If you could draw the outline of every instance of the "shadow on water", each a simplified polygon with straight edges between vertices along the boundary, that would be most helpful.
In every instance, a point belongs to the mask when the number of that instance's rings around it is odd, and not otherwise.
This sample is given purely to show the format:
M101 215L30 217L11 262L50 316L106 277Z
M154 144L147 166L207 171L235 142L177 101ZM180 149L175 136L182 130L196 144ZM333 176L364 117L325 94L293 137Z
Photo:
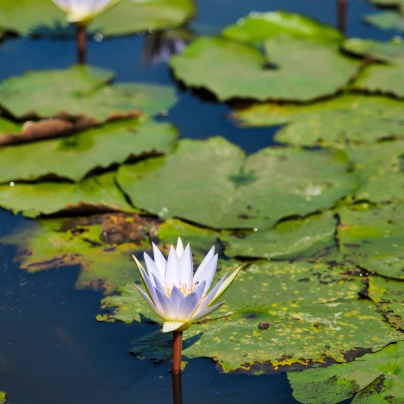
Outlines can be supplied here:
M93 404L173 403L172 382L168 364L157 365L129 356L131 341L150 332L154 327L141 324L126 325L97 323L94 318L98 312L101 295L91 291L74 291L73 287L77 274L78 268L57 269L31 275L19 269L13 261L15 249L0 245L0 390L5 389L10 395L10 404ZM225 375L218 373L209 359L191 360L182 376L182 399L185 404L213 403L295 403L285 374L266 376ZM165 56L161 46L166 42L175 51L179 45L166 38L153 40L141 35L93 42L89 43L89 64L115 70L118 81L134 81L176 84L163 60ZM194 96L190 91L178 90L180 100L167 118L158 118L173 122L179 128L182 137L202 139L220 134L250 153L272 144L276 128L237 128L228 120L229 106ZM336 24L335 0L281 0L269 2L265 0L200 0L198 14L194 25L213 31L218 30L250 12L279 9L306 14L327 23ZM32 70L44 68L63 68L75 63L75 41L42 39L8 38L0 46L0 80ZM384 40L394 35L363 24L360 20L361 16L376 10L362 0L350 0L347 27L348 35ZM24 219L0 211L0 236L5 234ZM150 48L158 49L162 56L150 55ZM179 380L176 379L177 403L179 403ZM155 63L145 63L145 51L149 52L146 59Z

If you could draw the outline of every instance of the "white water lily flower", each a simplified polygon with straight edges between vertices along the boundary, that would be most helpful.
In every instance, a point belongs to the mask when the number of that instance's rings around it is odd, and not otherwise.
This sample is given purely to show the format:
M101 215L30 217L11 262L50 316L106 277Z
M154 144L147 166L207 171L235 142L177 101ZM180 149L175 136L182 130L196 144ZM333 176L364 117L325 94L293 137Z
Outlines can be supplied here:
M203 318L222 306L224 302L216 303L235 279L241 268L237 268L228 278L226 273L216 285L209 291L215 274L218 258L213 246L194 274L191 248L189 244L184 248L181 240L179 237L176 249L172 246L167 261L156 245L153 243L154 261L146 252L144 256L147 272L134 255L133 257L137 265L147 292L146 294L138 285L134 285L154 312L164 320L163 332L184 331L194 322Z
M67 21L74 23L81 23L85 24L92 20L95 17L114 5L121 0L52 0L56 5L60 7L63 11L67 13Z

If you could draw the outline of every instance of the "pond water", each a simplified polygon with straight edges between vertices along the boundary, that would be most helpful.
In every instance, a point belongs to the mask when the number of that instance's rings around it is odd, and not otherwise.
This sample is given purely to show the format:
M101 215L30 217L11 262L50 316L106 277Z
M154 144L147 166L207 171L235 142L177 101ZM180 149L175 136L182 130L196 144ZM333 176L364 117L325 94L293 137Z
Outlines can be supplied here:
M103 324L95 321L102 295L91 291L75 291L73 287L79 268L66 268L30 275L20 270L13 261L16 251L8 246L0 246L0 387L9 393L9 404L112 403L116 404L173 402L169 365L158 365L132 357L128 352L132 340L151 330L139 324ZM184 403L280 403L287 404L297 402L294 398L285 374L261 376L229 375L219 374L211 360L191 360L182 378ZM191 93L178 87L180 100L167 117L159 120L168 120L178 127L182 137L203 138L220 135L241 146L248 154L272 144L273 128L237 128L227 118L229 108L224 104L215 103L209 96ZM173 79L165 62L148 64L145 56L152 37L137 36L91 42L89 46L89 64L114 70L118 81L143 81L173 84ZM254 10L260 11L281 9L308 15L330 24L335 22L335 0L198 0L198 13L190 26L191 30L213 32ZM39 40L8 38L0 48L0 80L29 70L66 67L75 62L74 42L65 40ZM395 33L382 31L361 23L361 16L373 10L370 5L360 0L350 0L347 35L384 40L389 38ZM24 219L0 211L0 235L5 235Z

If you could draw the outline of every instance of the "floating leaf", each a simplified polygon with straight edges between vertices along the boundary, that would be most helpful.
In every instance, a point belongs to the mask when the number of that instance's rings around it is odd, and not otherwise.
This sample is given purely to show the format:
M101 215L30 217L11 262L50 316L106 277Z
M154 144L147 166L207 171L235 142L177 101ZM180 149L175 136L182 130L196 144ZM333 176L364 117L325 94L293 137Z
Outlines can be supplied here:
M236 24L226 27L223 31L223 35L228 38L233 40L253 43L263 41L277 36L283 34L297 38L308 39L324 43L333 42L339 42L343 40L343 36L339 31L332 27L305 16L297 14L280 11L275 11L271 12L251 12L247 17L239 19Z
M373 354L367 354L350 363L333 365L324 369L311 369L301 372L289 373L288 378L294 391L293 396L300 402L306 404L319 404L323 403L332 404L341 402L355 395L352 404L385 403L400 403L404 401L404 342L399 343L388 346L381 351Z
M61 115L75 118L85 116L100 122L110 118L123 117L139 114L140 110L152 115L167 109L176 102L175 91L171 87L145 84L129 83L106 85L114 76L112 72L92 67L73 66L67 69L59 70L45 70L27 73L23 75L7 79L0 84L0 105L17 118L25 118L29 116L51 117Z
M217 136L206 141L181 140L175 152L167 157L148 159L133 165L120 166L117 177L118 182L135 206L164 218L178 217L214 228L259 228L260 230L271 227L283 217L302 215L332 207L342 196L351 194L355 182L353 176L347 173L347 165L344 153L323 150L315 151L306 151L298 149L264 149L253 155L247 156L236 146ZM156 192L165 196L156 198Z
M404 224L402 219L404 216L404 205L395 204L382 206L377 208L372 208L366 204L350 208L346 207L340 209L339 213L341 222L338 229L338 237L340 241L340 249L347 259L355 264L371 272L375 272L386 277L400 279L404 279L404 268L403 264L404 256Z
M174 56L170 63L177 78L189 86L206 88L213 92L220 101L236 98L247 98L261 100L269 99L307 101L333 94L345 86L358 69L358 62L350 59L340 54L337 44L322 44L307 40L301 40L285 36L277 36L265 42L266 58L254 47L218 37L206 37L197 39L180 55Z
M298 106L294 105L281 105L273 103L258 104L233 112L234 116L245 126L271 126L289 124L276 133L275 140L296 145L311 146L315 145L342 146L347 142L360 143L367 143L388 137L404 137L404 126L401 116L404 104L400 101L374 96L346 95L328 101L324 101L315 104Z
M1 239L0 243L16 246L18 252L15 259L19 264L21 268L31 273L51 269L79 265L81 270L75 286L79 289L90 288L108 293L115 290L118 286L129 283L132 288L135 281L140 282L137 268L132 258L132 254L137 255L139 259L143 260L143 251L152 254L151 241L155 242L167 254L169 250L169 244L173 243L173 238L183 237L184 242L192 242L195 260L201 262L203 257L212 246L217 238L217 234L210 230L197 228L177 220L169 220L164 223L157 219L130 213L99 214L84 218L44 219L34 222L25 222L11 234Z
M21 125L10 121L4 118L1 118L0 116L0 137L1 137L6 134L18 132L22 131L21 130Z
M205 320L202 325L195 325L185 332L184 358L209 357L218 362L224 372L252 373L256 374L302 368L318 363L326 364L333 361L344 362L366 352L380 349L390 342L403 339L403 335L390 327L377 312L373 303L363 300L357 300L357 294L363 286L359 279L345 274L344 268L330 269L325 265L300 262L296 264L259 262L250 266L239 274L237 280L225 294L226 305L216 312L216 317ZM170 350L171 346L164 342L168 337L159 333L135 341L133 352L136 356L165 360L167 356L162 349L165 345ZM142 308L133 305L140 297L135 295L128 289L122 289L122 303L117 299L110 300L105 306L116 311L118 318L128 321L141 318Z
M18 180L35 180L50 175L77 181L94 169L107 168L114 164L122 163L130 158L162 154L171 152L175 147L178 134L175 128L171 124L147 121L143 124L144 119L134 119L126 121L119 121L110 123L95 129L91 129L69 137L49 140L17 146L11 146L0 149L0 182L8 182ZM20 164L14 164L17 160Z
M364 16L364 21L372 25L385 30L390 30L394 29L395 30L404 31L404 17L402 13L393 11L382 11L384 12L379 12L372 14Z
M351 146L347 148L347 152L352 163L353 163L360 185L355 193L356 199L377 202L383 202L397 200L404 200L404 141L397 142L385 142L373 145L359 146Z
M344 50L358 56L369 57L382 61L389 62L393 64L404 64L404 44L399 41L382 42L370 40L365 40L358 38L352 38L345 41L342 46Z
M6 404L6 393L2 392L0 392L0 404Z
M116 210L131 211L133 209L126 201L124 196L115 183L115 172L89 177L78 183L44 182L31 184L23 183L12 183L4 185L0 185L0 206L5 209L10 210L16 213L22 212L27 217L35 217L41 215L48 215L66 211L83 211Z
M284 221L277 225L275 229L245 233L239 232L237 234L231 233L222 233L221 238L226 247L225 251L227 256L232 257L258 257L276 259L283 259L307 257L311 256L321 250L327 250L335 247L334 235L336 231L336 220L331 212L327 212L321 215L313 216L304 219Z
M404 0L367 0L370 1L368 2L377 6L388 7L392 7L396 6L398 7L402 5L404 5Z
M124 35L133 34L137 32L160 29L179 25L194 14L196 8L191 0L145 0L141 1L123 0L120 4L96 18L88 27L90 33L100 32L105 36ZM0 6L0 26L10 31L23 35L73 35L74 31L73 27L69 27L64 13L48 0L35 0L35 4L30 0L3 0Z
M387 279L380 277L370 277L369 282L369 296L377 305L379 309L385 316L391 324L398 328L404 330L404 282Z

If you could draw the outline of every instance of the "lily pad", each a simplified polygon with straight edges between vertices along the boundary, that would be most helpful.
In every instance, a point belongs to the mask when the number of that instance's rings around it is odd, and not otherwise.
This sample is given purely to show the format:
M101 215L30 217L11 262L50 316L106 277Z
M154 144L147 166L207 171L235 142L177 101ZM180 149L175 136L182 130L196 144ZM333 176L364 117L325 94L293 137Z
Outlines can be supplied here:
M327 212L321 215L311 216L304 219L284 221L277 225L275 229L252 232L247 233L243 232L231 233L222 233L221 239L225 244L225 251L227 256L232 257L258 257L274 259L283 259L309 257L319 253L336 247L334 237L336 230L336 220L332 212Z
M67 69L57 70L45 70L34 72L29 72L23 75L7 79L0 84L0 105L15 117L20 119L32 116L39 117L52 117L61 115L75 118L85 116L99 122L118 117L126 117L138 114L142 111L152 115L165 110L176 102L175 90L168 86L164 86L130 83L107 85L114 77L113 72L88 66L73 66Z
M404 65L404 44L400 41L381 42L370 40L365 40L358 38L352 38L345 41L342 46L344 50L358 56L367 57L371 57L380 61L389 62L393 64Z
M2 392L0 392L0 404L6 404L6 393Z
M210 248L216 243L217 233L206 229L200 229L177 220L169 220L163 223L158 219L131 213L108 213L79 218L43 219L36 221L25 222L9 235L0 239L0 243L17 247L16 261L22 269L32 273L51 269L75 266L80 266L80 272L75 287L79 289L90 288L96 290L101 290L105 293L111 293L119 286L130 282L132 289L134 281L140 283L138 271L132 258L132 254L143 260L143 252L151 253L151 241L155 242L161 250L167 253L174 237L182 236L185 242L191 242L195 260L200 262Z
M332 27L305 16L297 14L280 11L274 11L270 12L251 12L247 17L239 19L236 24L226 27L223 31L223 35L228 38L233 40L251 43L260 42L277 36L283 34L297 38L308 39L315 41L326 43L330 43L340 42L344 37L339 31Z
M158 123L138 118L126 121L113 122L97 128L88 130L66 138L55 139L16 146L11 146L0 149L0 183L21 180L35 180L50 175L68 179L78 181L93 170L107 168L115 164L123 163L129 159L155 155L159 155L171 152L175 147L178 134L176 130L172 125L165 123ZM20 161L19 165L14 163Z
M399 7L402 5L404 5L404 0L368 0L368 2L377 6L394 7L396 6Z
M390 11L383 11L364 16L364 21L378 28L386 30L395 30L404 31L404 16L402 12Z
M365 200L375 202L404 201L404 141L398 142L385 142L373 145L359 146L351 146L346 149L350 159L354 166L360 185L356 191L355 196L357 200Z
M391 324L404 331L404 282L387 279L380 277L370 277L369 282L369 296L377 305L379 309L385 316Z
M182 140L174 153L166 157L148 159L132 165L121 166L118 171L117 179L120 186L130 198L134 206L164 218L177 217L214 228L257 228L261 230L271 227L282 218L292 216L301 216L333 206L339 199L353 191L355 184L353 176L347 172L348 166L344 153L324 150L308 151L297 149L281 149L267 148L247 157L240 148L217 136L206 141ZM156 192L164 196L156 198Z
M90 33L99 32L105 36L126 35L144 31L160 29L176 26L193 16L196 9L192 0L146 0L140 1L122 0L122 2L102 15L98 17L90 24L88 29ZM3 0L0 9L0 26L9 31L23 35L71 35L75 32L68 24L64 13L48 0L36 0L35 4L29 0Z
M22 131L21 130L21 125L10 121L4 118L1 118L0 116L0 137L6 134L18 132Z
M21 212L27 217L36 217L42 215L48 215L68 211L88 212L95 211L130 211L134 209L126 202L125 197L115 183L115 172L89 177L78 183L48 182L43 182L31 184L10 182L12 183L0 186L0 207L11 211L15 214Z
M402 118L403 102L378 96L346 95L331 100L309 105L281 105L273 103L257 104L247 108L234 111L233 116L239 120L243 126L271 126L289 124L276 132L275 141L297 145L306 146L321 145L339 147L348 142L355 143L368 143L389 137L399 138L404 136L404 127Z
M185 334L183 358L208 357L214 359L224 372L252 373L257 374L316 366L334 361L343 362L366 352L380 349L390 342L403 339L403 335L390 327L376 311L373 303L357 299L357 294L363 286L359 279L345 274L344 268L332 270L325 265L300 262L296 264L259 262L250 266L239 274L237 280L225 294L227 305L217 311L216 316L193 326ZM131 320L148 318L149 312L142 316L143 309L132 305L141 299L132 290L121 289L122 299L111 297L103 305L110 308L109 316L113 318L116 309L117 319ZM170 350L169 337L158 332L135 341L133 352L136 356L164 360L170 356L163 348Z
M398 204L384 205L377 208L373 208L366 204L358 206L341 208L339 211L341 222L338 229L338 237L340 241L340 249L346 259L363 268L371 272L375 272L389 278L404 279L404 225L403 221L404 213L404 205Z
M307 101L334 94L345 87L358 68L358 62L350 59L341 54L336 44L325 44L284 36L277 36L265 42L265 56L252 46L218 37L206 37L197 39L180 55L174 56L170 62L176 77L188 86L207 88L216 95L218 99L222 101L237 98L255 99L263 101L269 99L299 101Z
M311 369L300 372L288 374L288 378L294 391L293 396L300 402L305 404L338 403L354 396L352 403L356 404L381 403L400 403L404 401L404 342L399 343L388 346L381 351L373 354L367 354L352 362L345 364L333 365L324 369Z

